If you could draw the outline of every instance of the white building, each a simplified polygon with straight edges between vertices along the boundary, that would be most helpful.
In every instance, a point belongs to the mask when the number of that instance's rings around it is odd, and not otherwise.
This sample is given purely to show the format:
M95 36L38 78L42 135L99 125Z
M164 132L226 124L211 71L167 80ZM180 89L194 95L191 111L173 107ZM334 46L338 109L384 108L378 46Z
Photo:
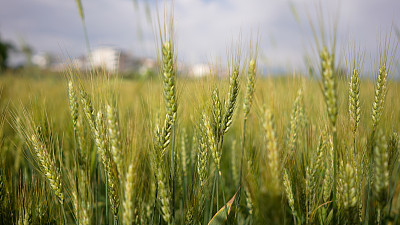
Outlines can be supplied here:
M49 66L50 64L50 60L48 54L42 53L38 53L40 54L35 54L32 58L32 63L37 66L41 68L45 68Z
M210 72L210 66L206 64L194 64L196 65L192 66L191 71L191 75L195 77L202 77L209 74Z
M91 53L89 57L91 65L95 68L101 68L105 69L109 71L115 71L120 68L119 67L119 63L121 52L121 51L115 48L111 47L102 47L94 49Z

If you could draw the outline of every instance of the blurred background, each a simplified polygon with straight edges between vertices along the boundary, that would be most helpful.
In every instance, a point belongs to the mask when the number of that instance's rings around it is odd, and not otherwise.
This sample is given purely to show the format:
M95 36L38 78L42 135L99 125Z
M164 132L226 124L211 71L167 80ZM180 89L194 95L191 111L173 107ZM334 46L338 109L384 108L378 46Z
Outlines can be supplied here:
M378 50L377 43L391 32L395 39L399 38L400 14L400 0L349 0L345 1L281 0L174 0L175 39L180 67L187 74L201 76L208 71L208 64L217 61L225 63L227 51L239 39L246 44L251 40L259 39L260 62L263 70L272 74L291 73L294 69L306 71L307 63L313 54L314 41L309 24L311 20L316 26L319 17L316 12L322 12L327 24L338 23L338 51L347 50L355 43L364 50L366 60L376 58ZM162 16L165 6L164 2L156 2L152 0L82 0L83 18L86 25L90 50L88 50L80 16L76 1L54 0L3 0L0 4L0 31L1 51L9 54L2 53L1 62L3 69L7 67L12 69L33 66L54 71L62 71L65 67L65 62L72 62L76 66L83 69L88 68L88 58L92 58L93 64L101 65L110 70L118 69L121 73L129 71L135 71L140 74L150 73L155 68L157 55L155 38L157 11Z

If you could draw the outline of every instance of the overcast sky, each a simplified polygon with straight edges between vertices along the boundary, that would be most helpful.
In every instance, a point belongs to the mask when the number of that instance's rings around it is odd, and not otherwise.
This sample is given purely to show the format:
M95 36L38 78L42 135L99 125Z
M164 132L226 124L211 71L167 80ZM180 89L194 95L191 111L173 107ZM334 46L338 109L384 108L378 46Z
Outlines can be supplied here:
M275 67L294 67L304 64L304 56L306 51L312 44L312 36L308 33L309 27L306 14L314 15L319 1L313 0L188 0L175 0L175 17L176 39L179 60L188 63L194 63L209 62L216 58L224 58L227 49L231 44L241 33L243 43L247 44L252 32L254 37L258 31L260 38L260 51L268 65ZM0 0L0 34L2 39L13 41L17 46L22 38L34 48L35 52L50 52L63 58L65 55L75 57L86 53L86 46L78 10L74 0ZM156 58L155 43L153 32L154 26L146 17L145 3L139 0L139 6L136 10L132 0L82 0L90 43L92 48L99 46L114 46L125 50L137 56L148 56ZM360 46L366 49L366 55L376 55L377 44L381 33L387 33L391 27L400 25L400 0L349 0L335 1L321 1L323 10L332 20L339 11L339 37L342 42L339 48L345 48L347 43L356 41ZM155 4L151 2L149 7L154 22L156 9ZM300 24L295 18L291 9L291 5L295 7L300 19Z

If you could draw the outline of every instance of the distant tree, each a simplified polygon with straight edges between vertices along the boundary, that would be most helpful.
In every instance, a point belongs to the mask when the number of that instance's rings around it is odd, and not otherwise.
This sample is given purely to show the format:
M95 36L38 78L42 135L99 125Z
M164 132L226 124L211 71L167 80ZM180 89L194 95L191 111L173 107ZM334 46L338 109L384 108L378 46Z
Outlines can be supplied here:
M0 72L6 69L8 65L9 51L14 48L13 47L10 43L5 42L0 38Z

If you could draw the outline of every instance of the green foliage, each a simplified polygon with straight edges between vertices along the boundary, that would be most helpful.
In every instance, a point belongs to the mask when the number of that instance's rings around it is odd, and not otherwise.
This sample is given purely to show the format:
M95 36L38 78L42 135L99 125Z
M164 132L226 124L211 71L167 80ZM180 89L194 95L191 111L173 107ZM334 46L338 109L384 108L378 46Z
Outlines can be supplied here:
M14 49L13 48L13 46L11 44L4 41L0 38L0 73L8 67L8 62L10 50Z

